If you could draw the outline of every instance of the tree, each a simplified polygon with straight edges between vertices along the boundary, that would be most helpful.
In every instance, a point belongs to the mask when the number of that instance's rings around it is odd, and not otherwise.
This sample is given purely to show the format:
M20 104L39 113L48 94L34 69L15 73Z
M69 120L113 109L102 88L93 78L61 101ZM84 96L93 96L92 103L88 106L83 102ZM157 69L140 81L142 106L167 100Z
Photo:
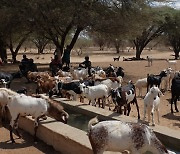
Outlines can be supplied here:
M144 25L142 30L133 41L134 44L136 48L136 59L140 59L141 53L142 53L144 48L153 40L157 38L163 34L165 26L165 21L167 14L168 16L169 10L172 8L166 7L159 7L157 8L151 8L150 12L147 15L147 20Z
M4 34L4 39L5 49L8 48L10 49L12 56L13 61L15 64L16 60L16 57L20 48L27 38L31 32L31 29L27 29L25 22L26 20L22 15L21 9L22 7L21 3L18 3L14 1L9 0L5 1L2 0L1 3L1 14L4 15L4 18L1 29L3 34Z
M166 17L165 29L164 31L166 35L168 38L169 42L172 47L175 54L175 59L178 59L179 58L180 46L180 10L178 10L172 9L170 15Z
M38 50L38 54L42 54L46 46L50 41L44 37L40 36L36 36L36 37L32 39L33 44L34 43Z
M60 55L64 54L63 53L64 48L67 41L67 37L71 36L71 39L69 43L70 49L71 50L76 42L81 31L86 28L91 20L91 16L92 16L91 12L93 11L93 7L94 1L90 0L65 0L67 1L61 0L35 0L31 1L27 1L26 10L32 13L26 13L26 15L30 20L31 18L32 23L44 37L52 41L55 45L58 50ZM35 16L33 15L36 14Z

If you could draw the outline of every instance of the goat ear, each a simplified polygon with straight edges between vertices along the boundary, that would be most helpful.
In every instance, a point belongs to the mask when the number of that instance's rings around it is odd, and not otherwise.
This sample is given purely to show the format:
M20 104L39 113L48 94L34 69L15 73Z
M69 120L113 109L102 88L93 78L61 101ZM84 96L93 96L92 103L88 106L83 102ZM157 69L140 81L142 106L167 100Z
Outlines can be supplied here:
M162 92L160 91L159 90L159 95L162 96L164 96Z

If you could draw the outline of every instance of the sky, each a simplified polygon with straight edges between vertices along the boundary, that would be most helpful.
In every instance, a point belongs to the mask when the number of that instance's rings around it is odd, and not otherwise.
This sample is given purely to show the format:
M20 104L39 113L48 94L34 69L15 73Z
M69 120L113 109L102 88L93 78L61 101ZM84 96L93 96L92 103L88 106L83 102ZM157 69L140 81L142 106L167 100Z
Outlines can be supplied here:
M174 2L172 2L172 6L178 9L180 9L180 0L174 0Z
M180 9L180 0L170 0L173 2L165 3L157 3L161 5L166 5L171 6L177 9Z

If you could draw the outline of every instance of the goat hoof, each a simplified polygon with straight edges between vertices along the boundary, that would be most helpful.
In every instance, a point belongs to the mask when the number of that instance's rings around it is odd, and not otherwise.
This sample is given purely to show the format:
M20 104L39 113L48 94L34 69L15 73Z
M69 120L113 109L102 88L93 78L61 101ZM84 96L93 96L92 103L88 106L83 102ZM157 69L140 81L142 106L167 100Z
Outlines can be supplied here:
M15 140L10 141L12 142L12 144L16 143Z

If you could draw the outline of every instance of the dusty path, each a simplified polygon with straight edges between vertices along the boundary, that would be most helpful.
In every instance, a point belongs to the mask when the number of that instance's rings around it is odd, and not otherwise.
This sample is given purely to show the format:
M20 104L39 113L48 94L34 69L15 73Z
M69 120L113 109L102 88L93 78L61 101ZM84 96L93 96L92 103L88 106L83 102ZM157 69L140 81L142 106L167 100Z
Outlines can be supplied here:
M15 141L16 143L14 144L10 143L9 139L9 131L8 129L4 127L0 127L0 153L3 154L37 154L44 154L42 153L51 154L61 154L57 152L52 148L54 147L49 146L43 142L41 141L39 141L36 145L33 141L33 137L27 133L22 130L20 130L20 132L22 135L22 139L17 139L19 138L15 135L14 134Z

